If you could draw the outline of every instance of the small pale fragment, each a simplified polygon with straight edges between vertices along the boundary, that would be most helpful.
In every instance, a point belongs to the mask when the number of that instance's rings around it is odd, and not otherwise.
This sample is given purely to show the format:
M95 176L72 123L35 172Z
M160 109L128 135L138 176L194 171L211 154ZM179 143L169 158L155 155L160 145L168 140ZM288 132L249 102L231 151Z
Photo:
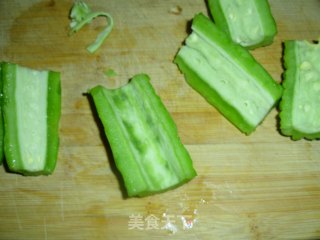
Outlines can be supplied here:
M174 7L172 7L169 11L169 13L176 15L180 15L182 11L182 8L178 5Z

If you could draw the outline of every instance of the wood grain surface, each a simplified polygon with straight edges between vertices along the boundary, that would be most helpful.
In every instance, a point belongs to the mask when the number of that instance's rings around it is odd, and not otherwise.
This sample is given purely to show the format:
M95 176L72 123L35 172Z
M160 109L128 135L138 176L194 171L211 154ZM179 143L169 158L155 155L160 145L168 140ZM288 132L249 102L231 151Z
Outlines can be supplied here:
M107 11L114 17L115 25L114 30L96 54L89 54L85 48L96 36L104 24L104 19L98 19L75 35L69 37L68 16L72 0L0 0L0 60L13 62L38 69L49 69L60 71L62 75L62 115L60 127L60 146L58 164L52 176L26 177L6 172L5 167L0 167L0 239L185 239L320 239L320 141L294 141L278 133L278 112L274 109L251 136L244 136L201 97L187 85L176 65L171 62L189 31L190 20L198 12L208 13L205 1L183 0L86 0L92 9ZM92 104L84 94L88 89L98 84L113 88L123 85L135 74L141 72L149 74L152 83L176 122L182 140L192 156L198 175L194 180L172 191L144 198L126 199L119 174L115 168L109 145L101 130L101 126L93 112ZM283 71L281 61L283 40L292 39L316 40L320 35L320 0L271 0L270 4L278 27L278 34L271 46L254 50L253 54L279 83ZM108 78L103 72L112 68L118 75Z

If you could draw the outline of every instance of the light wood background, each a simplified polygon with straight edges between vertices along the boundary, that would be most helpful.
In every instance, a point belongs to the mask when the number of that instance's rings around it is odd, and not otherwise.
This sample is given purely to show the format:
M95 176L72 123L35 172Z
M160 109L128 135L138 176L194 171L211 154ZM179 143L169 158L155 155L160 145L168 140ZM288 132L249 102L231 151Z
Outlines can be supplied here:
M39 69L49 69L60 71L62 75L62 115L60 129L61 140L58 163L52 176L25 177L7 172L0 166L0 239L166 239L320 239L320 142L303 140L295 142L279 134L277 127L277 111L273 110L256 132L249 136L244 136L201 97L187 85L177 67L172 61L178 49L187 35L188 23L197 12L208 13L205 1L183 0L86 0L92 9L107 11L114 17L115 25L113 32L96 54L90 55L84 47L92 42L104 23L104 19L98 19L75 35L68 36L68 14L72 4L72 0L52 0L38 1L0 0L0 60L13 62ZM192 156L198 177L180 188L150 197L125 199L122 185L114 166L111 152L107 142L100 130L87 97L82 94L99 83L112 88L123 85L135 74L142 72L149 74L153 85L176 122L181 138ZM281 63L282 41L289 39L301 39L316 40L320 35L320 0L273 0L269 2L279 30L273 45L253 51L254 55L277 81L281 81L282 67ZM116 77L107 77L103 72L111 68L118 73ZM134 217L141 221L139 230L135 224ZM165 222L166 217L172 220L170 225Z

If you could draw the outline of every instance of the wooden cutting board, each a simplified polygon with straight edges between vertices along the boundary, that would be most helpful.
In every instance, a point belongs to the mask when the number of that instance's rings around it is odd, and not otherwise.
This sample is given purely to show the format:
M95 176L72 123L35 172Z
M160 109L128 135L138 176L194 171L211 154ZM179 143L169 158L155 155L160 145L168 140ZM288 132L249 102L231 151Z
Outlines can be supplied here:
M201 97L187 85L177 67L172 61L187 34L192 17L199 12L208 13L205 1L183 0L107 0L87 0L92 9L106 11L114 17L115 28L100 50L95 54L89 54L84 48L93 40L104 24L104 19L98 19L75 35L68 36L68 14L72 4L72 0L52 0L38 1L0 0L0 60L13 62L39 69L49 69L60 71L62 75L62 115L60 129L60 148L57 168L52 176L27 177L9 173L0 166L0 239L165 239L320 239L320 141L294 141L278 133L278 111L274 110L251 136L244 136ZM181 138L192 156L198 175L194 180L172 191L144 198L124 199L124 189L114 165L111 151L95 117L92 113L92 105L83 93L99 83L111 88L123 85L135 74L141 72L149 74L153 85L176 122ZM270 4L278 27L278 33L272 45L252 52L277 81L281 81L282 67L281 63L282 41L290 39L316 40L320 35L320 0L271 0ZM118 75L108 78L103 72L112 68Z

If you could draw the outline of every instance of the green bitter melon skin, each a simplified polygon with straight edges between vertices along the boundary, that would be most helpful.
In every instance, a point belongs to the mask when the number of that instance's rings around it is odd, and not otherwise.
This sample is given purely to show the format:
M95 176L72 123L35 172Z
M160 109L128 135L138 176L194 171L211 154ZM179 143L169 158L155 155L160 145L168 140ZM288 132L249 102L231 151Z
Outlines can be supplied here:
M4 127L4 151L7 164L10 171L20 173L24 175L49 175L54 171L58 157L59 137L59 124L61 112L61 96L60 73L51 71L38 71L15 64L9 63L2 63L3 96L2 100ZM34 124L35 122L40 124Z
M216 25L233 39L233 41L249 49L253 49L269 45L272 43L274 38L277 33L277 26L271 12L270 6L267 0L208 0L208 4L210 12L212 15Z
M209 103L215 107L232 123L241 131L247 135L253 132L269 112L275 105L282 95L282 88L279 84L275 82L265 69L260 65L246 49L235 43L219 29L206 17L202 14L197 14L194 18L192 24L192 34L187 38L186 43L179 51L174 60L184 75L188 84L203 96ZM236 84L243 88L240 90L234 87ZM224 85L219 82L225 82Z
M133 77L129 83L124 86L117 89L107 89L101 86L96 86L89 92L92 97L98 113L104 127L105 134L111 147L115 163L123 178L127 193L129 197L137 196L139 197L161 192L174 188L192 179L196 174L189 154L181 142L179 138L176 126L161 100L156 94L151 84L148 76L144 74L140 74Z
M284 42L284 55L283 59L285 68L283 85L284 89L283 95L280 104L280 128L282 135L289 136L294 140L299 140L303 138L311 140L320 138L320 72L320 47L319 43L310 43L306 41L298 41L290 40Z

